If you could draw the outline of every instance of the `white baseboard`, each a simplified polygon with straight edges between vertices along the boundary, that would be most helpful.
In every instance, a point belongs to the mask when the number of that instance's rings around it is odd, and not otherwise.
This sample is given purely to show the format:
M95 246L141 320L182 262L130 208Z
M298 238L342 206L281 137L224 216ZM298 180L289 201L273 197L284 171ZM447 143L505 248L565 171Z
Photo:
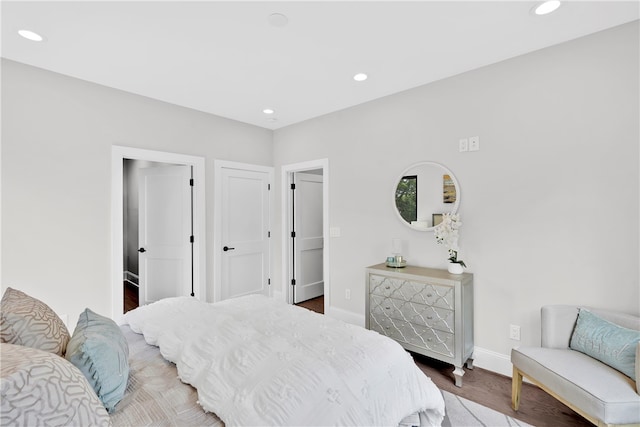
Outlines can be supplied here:
M129 271L124 271L123 278L124 276L124 281L125 281L137 287L138 287L139 280L139 276Z
M509 356L486 349L476 346L473 353L474 362L473 364L478 367L504 375L508 377L512 377L512 365Z
M365 316L354 313L350 311L330 306L325 314L330 317L338 319L348 323L363 327L365 326Z

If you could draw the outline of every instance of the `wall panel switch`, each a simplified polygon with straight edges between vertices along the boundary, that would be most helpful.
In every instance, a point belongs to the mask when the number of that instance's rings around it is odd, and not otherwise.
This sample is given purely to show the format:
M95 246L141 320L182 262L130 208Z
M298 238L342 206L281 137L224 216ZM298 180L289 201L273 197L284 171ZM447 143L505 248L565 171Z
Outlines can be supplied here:
M464 138L459 140L459 152L465 152L469 150L468 139L466 138Z
M469 148L468 146L469 151L477 151L480 149L479 142L479 138L478 136L474 136L469 138Z

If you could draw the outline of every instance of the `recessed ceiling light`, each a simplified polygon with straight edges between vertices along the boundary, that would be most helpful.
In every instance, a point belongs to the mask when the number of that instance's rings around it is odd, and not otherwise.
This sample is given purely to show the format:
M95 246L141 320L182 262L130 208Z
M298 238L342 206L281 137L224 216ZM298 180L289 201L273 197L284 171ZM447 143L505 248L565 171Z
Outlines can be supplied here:
M264 109L263 108L263 113L268 115L276 113L275 112L275 110L268 108Z
M363 73L357 73L359 74L355 74L353 77L354 80L359 82L364 81L368 78L367 74Z
M278 13L271 13L273 14L269 15L267 19L269 24L272 26L281 28L282 27L286 26L288 23L288 18L284 14Z
M534 13L537 15L545 15L553 12L560 7L561 3L559 0L550 0L541 3L534 7Z
M39 34L29 30L23 30L25 29L17 31L19 32L17 33L24 38L28 39L29 40L39 42L44 40L44 37Z

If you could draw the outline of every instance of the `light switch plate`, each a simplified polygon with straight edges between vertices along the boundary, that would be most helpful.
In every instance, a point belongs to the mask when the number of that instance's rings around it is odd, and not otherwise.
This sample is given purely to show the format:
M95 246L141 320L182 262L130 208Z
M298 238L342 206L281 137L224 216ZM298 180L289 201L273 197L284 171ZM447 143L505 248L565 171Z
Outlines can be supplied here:
M468 151L469 148L468 143L468 139L466 138L464 138L459 140L459 152L464 152Z

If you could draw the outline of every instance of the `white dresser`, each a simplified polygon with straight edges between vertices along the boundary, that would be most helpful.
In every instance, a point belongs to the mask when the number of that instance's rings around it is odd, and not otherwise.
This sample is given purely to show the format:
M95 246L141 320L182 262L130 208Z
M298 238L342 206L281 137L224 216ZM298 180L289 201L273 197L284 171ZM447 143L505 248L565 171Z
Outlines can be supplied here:
M455 365L454 374L456 386L461 387L464 373L463 364L472 369L473 365L472 355L474 350L473 329L473 274L452 275L445 270L409 266L402 268L389 268L383 263L366 268L366 285L367 289L366 308L366 327L396 340L407 350Z

